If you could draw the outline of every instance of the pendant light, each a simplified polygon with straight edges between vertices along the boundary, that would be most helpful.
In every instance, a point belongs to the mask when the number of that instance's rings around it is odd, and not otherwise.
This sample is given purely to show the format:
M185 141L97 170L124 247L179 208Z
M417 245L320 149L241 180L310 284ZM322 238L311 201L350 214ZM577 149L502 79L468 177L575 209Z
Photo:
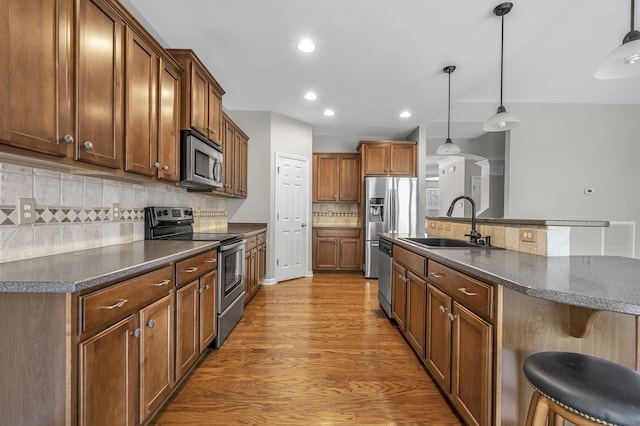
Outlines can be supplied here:
M483 126L483 130L490 132L496 132L509 130L518 126L520 121L516 116L506 111L506 109L503 105L503 79L504 45L504 16L510 12L513 6L512 2L505 2L495 7L493 11L496 16L500 16L502 21L501 40L501 51L500 74L500 105L497 110L497 113L488 119Z
M447 73L449 82L448 85L448 117L447 122L448 126L447 131L447 138L444 144L440 145L436 150L436 154L441 155L449 155L456 154L461 152L461 148L457 145L453 143L450 137L450 114L451 92L451 73L455 71L456 67L457 66L451 65L444 67L443 72Z
M640 74L640 31L634 29L634 10L635 0L631 0L630 30L624 37L621 45L606 56L594 74L594 77L598 79L615 79L624 78Z

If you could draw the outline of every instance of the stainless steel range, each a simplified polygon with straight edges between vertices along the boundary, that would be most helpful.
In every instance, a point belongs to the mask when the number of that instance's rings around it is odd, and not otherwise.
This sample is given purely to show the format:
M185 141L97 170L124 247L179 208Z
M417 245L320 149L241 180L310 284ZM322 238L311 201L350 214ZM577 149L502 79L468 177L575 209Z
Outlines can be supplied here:
M242 234L232 233L199 233L193 232L193 225L194 221L192 209L183 207L145 207L145 239L152 240L165 239L195 241L219 241L216 303L217 317L217 336L212 344L218 349L243 315L244 299L244 253L245 241Z

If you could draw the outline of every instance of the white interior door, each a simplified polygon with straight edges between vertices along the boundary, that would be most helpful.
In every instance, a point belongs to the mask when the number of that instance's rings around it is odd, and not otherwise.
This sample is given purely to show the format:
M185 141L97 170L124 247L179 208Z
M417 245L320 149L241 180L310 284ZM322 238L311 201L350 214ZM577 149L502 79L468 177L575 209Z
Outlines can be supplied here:
M278 153L276 157L277 168L276 187L276 267L275 276L277 281L286 280L306 276L308 269L309 249L310 245L309 206L310 201L309 188L309 159Z

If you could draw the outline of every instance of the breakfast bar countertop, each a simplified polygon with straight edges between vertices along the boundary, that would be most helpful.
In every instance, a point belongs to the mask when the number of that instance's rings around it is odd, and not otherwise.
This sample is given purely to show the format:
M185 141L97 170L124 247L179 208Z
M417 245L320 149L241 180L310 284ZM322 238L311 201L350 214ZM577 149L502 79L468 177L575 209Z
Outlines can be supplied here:
M381 237L407 249L488 283L501 285L526 295L566 304L601 310L640 315L640 260L616 256L570 256L548 257L515 251L480 248L432 248L401 239L414 235L388 234L380 234Z
M87 289L134 275L139 274L167 265L172 262L200 253L218 246L218 242L180 241L168 240L146 240L129 243L39 257L4 263L0 263L0 292L57 293L70 293Z

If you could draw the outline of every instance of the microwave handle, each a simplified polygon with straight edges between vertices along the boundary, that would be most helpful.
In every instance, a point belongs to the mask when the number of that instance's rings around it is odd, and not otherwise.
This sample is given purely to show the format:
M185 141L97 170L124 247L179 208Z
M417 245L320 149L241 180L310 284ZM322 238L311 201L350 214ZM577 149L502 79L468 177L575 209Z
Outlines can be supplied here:
M214 159L213 164L213 178L215 182L220 183L222 182L222 163L219 159Z

